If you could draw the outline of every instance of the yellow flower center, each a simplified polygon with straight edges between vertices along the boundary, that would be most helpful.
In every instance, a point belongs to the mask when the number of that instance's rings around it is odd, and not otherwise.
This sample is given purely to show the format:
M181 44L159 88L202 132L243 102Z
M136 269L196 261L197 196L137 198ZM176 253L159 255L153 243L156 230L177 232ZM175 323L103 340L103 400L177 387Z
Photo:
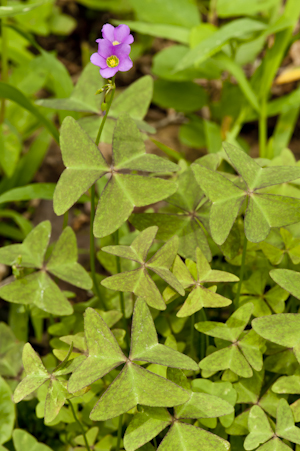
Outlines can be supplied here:
M116 46L114 45L118 45L121 44L117 41L113 41L113 45Z
M119 58L118 60L117 56L113 55L111 56L106 59L107 66L111 68L117 67L119 64Z

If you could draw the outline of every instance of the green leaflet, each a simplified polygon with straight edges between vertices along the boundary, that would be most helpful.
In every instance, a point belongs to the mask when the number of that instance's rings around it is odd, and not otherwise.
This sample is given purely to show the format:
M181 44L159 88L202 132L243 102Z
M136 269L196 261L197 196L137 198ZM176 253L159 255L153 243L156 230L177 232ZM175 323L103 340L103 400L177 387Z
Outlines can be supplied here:
M23 347L23 343L17 340L9 326L3 322L0 322L0 335L1 339L0 344L0 375L5 376L16 377L21 369L21 356Z
M15 417L16 415L15 410L15 406L12 400L12 394L10 388L4 379L0 375L0 445L7 442L11 437L15 421Z
M147 306L143 298L136 301L133 317L131 350L128 360L124 355L111 331L95 310L88 308L85 314L85 333L88 350L88 357L75 369L68 383L69 392L74 393L101 378L121 364L126 363L123 369L102 396L92 411L90 417L96 421L104 421L109 418L113 418L133 408L138 404L154 407L169 407L186 402L190 395L187 391L168 380L154 374L135 364L134 360L148 362L194 370L198 367L193 360L163 345L158 344L154 324Z
M252 321L252 326L255 331L264 338L282 346L290 348L295 348L299 344L300 336L300 318L297 314L285 313L274 315L266 317L257 318Z
M251 408L248 420L248 425L250 432L244 443L245 450L252 450L261 444L265 443L267 444L259 448L259 450L269 450L273 449L280 450L288 449L288 447L283 446L282 441L280 445L276 443L275 449L273 440L278 440L278 437L285 439L298 444L300 443L300 429L294 425L294 420L293 413L289 405L285 399L281 399L278 404L276 418L277 419L276 424L275 435L269 423L267 416L259 406L254 406Z
M120 291L130 291L134 293L138 296L143 297L149 305L163 311L166 307L162 297L157 287L149 275L148 270L153 271L163 279L178 292L183 296L184 290L178 280L169 270L177 253L178 243L178 238L175 236L159 249L153 257L147 260L147 255L158 230L155 225L146 229L136 238L130 246L107 246L102 248L102 251L131 260L137 261L141 264L140 268L135 270L117 274L103 280L101 284L107 288Z
M15 429L13 433L13 441L16 451L53 451L47 445L40 443L30 434L24 430L19 429Z
M121 116L117 122L113 138L113 166L108 165L101 153L94 143L73 118L67 117L62 124L61 133L61 147L63 159L67 169L62 173L54 194L54 210L59 215L65 213L93 183L106 174L111 176L100 196L94 223L94 234L98 237L107 236L120 227L129 217L135 206L144 206L161 200L173 193L176 189L176 183L161 179L121 173L119 171L127 169L154 172L176 171L178 166L161 158L145 154L145 147L141 136L133 120L128 116ZM84 147L85 153L81 152Z
M300 169L296 167L272 167L262 168L244 152L225 142L224 148L233 166L241 176L245 184L243 188L235 184L224 176L199 165L192 166L196 179L201 188L212 202L210 217L210 228L212 236L215 242L220 245L224 243L245 200L248 199L248 203L245 218L245 233L248 240L252 242L261 242L267 237L271 227L280 227L298 222L300 221L299 210L300 203L298 199L260 192L260 189L290 181L300 177Z
M49 221L45 221L41 223L29 233L22 244L16 244L4 247L0 251L0 261L9 265L16 265L16 267L37 268L41 270L32 273L0 288L0 296L9 302L27 305L34 305L40 309L54 315L69 315L73 312L73 308L65 296L48 274L47 271L57 277L81 288L88 289L92 288L92 282L90 277L83 267L77 263L77 246L75 233L70 227L66 227L54 247L50 258L48 262L44 264L45 253L49 242L51 231L51 225Z
M198 331L211 336L234 343L228 347L224 347L204 358L199 364L200 368L204 371L206 378L219 371L229 369L241 377L251 377L253 373L252 368L257 371L261 371L263 365L261 348L265 342L252 330L242 336L242 334L251 316L253 309L253 305L248 303L236 310L231 316L225 324L210 321L197 323L195 327Z
M234 275L224 271L212 270L207 260L199 248L196 248L196 265L193 261L186 259L186 266L182 261L178 255L176 258L173 265L173 273L185 289L191 289L191 291L180 310L178 311L177 316L182 317L190 316L204 307L223 307L231 304L230 300L203 286L204 283L223 282L231 282L238 281L238 278ZM173 290L168 287L164 292L164 298L167 302L177 297ZM195 279L192 277L195 275Z
M259 445L264 443L274 436L272 435L274 434L267 417L263 410L258 406L253 406L250 411L248 421L248 425L250 433L246 438L244 445L245 450L252 450L258 447Z

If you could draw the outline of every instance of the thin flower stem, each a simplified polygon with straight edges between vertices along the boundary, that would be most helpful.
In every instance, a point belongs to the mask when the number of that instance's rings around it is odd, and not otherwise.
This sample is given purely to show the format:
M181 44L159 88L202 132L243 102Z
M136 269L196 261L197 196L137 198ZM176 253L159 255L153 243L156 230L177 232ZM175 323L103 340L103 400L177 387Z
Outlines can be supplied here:
M7 82L8 78L8 30L6 26L5 27L6 19L7 18L2 18L1 23L1 32L2 44L1 71L1 81L3 82ZM0 115L0 124L4 123L5 115L5 98L1 98ZM2 0L1 2L1 6L7 6L7 0Z
M239 278L240 278L238 285L237 292L234 303L237 308L239 305L239 301L241 289L241 286L243 281L245 265L246 253L247 249L247 245L248 241L246 236L245 234L243 246L242 259Z
M125 314L125 306L124 293L121 291L119 291L120 302L121 310L123 316L122 320L123 322L123 326L126 332L125 337L127 347L128 351L130 349L130 345L128 333L128 329L127 322ZM117 272L120 273L121 271L120 257L116 255ZM118 229L115 233L115 245L119 245L119 236Z
M122 425L123 419L123 415L124 414L120 415L119 420L118 431L117 440L116 451L120 451L120 447L122 432Z
M69 399L68 402L71 408L73 416L76 422L79 426L82 432L85 444L87 451L91 451L90 447L87 440L84 428L82 424L77 417L72 403Z
M107 108L104 117L101 122L97 136L95 143L98 147L100 140L101 136L106 120L112 103L115 91L115 76L114 78L113 76L112 81L114 88L113 88L111 93L110 98L107 104Z
M95 250L95 246L93 230L93 225L95 213L95 185L92 185L91 190L91 206L90 227L90 265L91 271L94 287L102 309L106 310L104 303L104 302L101 297L101 295L98 284L95 267L95 257L96 259Z
M91 198L91 204L90 227L90 264L93 282L96 293L101 305L101 308L106 309L104 302L101 298L101 294L99 288L96 275L95 264L95 258L96 260L94 237L93 230L93 226L95 214L95 185L92 185L90 192ZM98 147L100 140L101 136L112 102L114 96L115 88L115 77L113 77L112 82L114 87L113 87L109 101L107 107L104 118L102 120L100 125L95 143Z
M157 441L155 436L153 439L153 441L155 449L156 451L157 447Z

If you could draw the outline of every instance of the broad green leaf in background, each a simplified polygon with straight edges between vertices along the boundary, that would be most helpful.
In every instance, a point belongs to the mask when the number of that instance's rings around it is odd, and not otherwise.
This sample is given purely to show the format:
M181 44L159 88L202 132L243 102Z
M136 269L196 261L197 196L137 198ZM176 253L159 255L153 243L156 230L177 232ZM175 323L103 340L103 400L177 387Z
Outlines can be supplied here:
M179 71L191 66L198 65L216 53L220 51L225 44L232 39L243 38L244 36L264 29L267 26L261 22L246 18L242 18L233 21L226 24L210 36L202 41L197 46L190 50L176 66L175 70Z
M23 93L16 88L4 82L0 82L0 96L3 98L8 99L15 102L23 108L24 108L34 115L48 130L56 141L59 142L59 135L57 130L54 124L50 121L43 115L40 112L30 101L27 97L25 97Z
M52 200L55 187L55 183L36 183L16 188L10 190L0 195L0 204L8 202L22 201L24 200L41 199Z
M52 451L52 449L46 445L38 442L35 437L34 437L26 431L24 430L19 429L15 429L13 433L13 441L16 451L25 451L29 450L34 451Z
M204 283L229 282L235 282L240 279L233 274L223 271L212 270L207 260L199 248L196 249L196 264L191 260L187 259L185 265L179 256L177 256L174 262L172 271L174 275L185 289L189 289L191 291L180 310L178 311L177 316L180 317L190 316L204 307L212 308L213 307L224 307L231 304L231 300L222 296L203 286ZM164 298L166 302L170 301L177 297L173 290L169 287L164 290Z
M203 191L199 189L191 168L186 170L178 176L178 188L176 193L166 199L170 207L163 209L164 213L141 213L131 215L130 222L139 230L143 230L150 226L156 225L158 228L157 238L166 241L176 234L179 239L178 253L185 258L196 259L196 248L199 247L210 262L211 258L211 252L203 228L208 229L208 203L205 199ZM195 164L207 166L212 169L215 169L219 163L219 155L211 154L196 160Z
M270 271L270 275L273 280L281 287L294 296L298 299L300 299L300 273L296 271L294 271L287 269L274 269Z
M0 158L1 166L7 176L7 177L11 177L15 170L18 161L22 146L20 138L16 132L16 131L4 123L5 124L1 124L0 133Z
M289 296L289 293L285 290L277 285L266 292L265 291L268 279L268 274L262 270L256 271L251 275L249 279L242 282L240 294L240 306L250 301L254 306L253 315L256 317L270 315L273 313L283 313L285 308L285 302Z
M103 280L101 284L107 288L119 291L129 291L134 293L138 296L143 297L150 306L163 311L166 308L165 303L160 292L151 278L148 271L151 270L162 278L180 294L184 295L184 289L169 269L172 264L177 253L178 245L178 238L175 236L168 241L165 245L158 250L154 256L147 260L147 255L157 233L158 228L154 226L146 229L140 233L130 246L107 246L102 248L102 251L124 258L138 262L140 266L138 269L117 274Z
M163 2L159 0L146 0L143 4L138 0L129 0L139 20L157 24L167 24L190 28L200 23L200 19L198 10L195 0L190 0L187 2L184 0L167 0Z
M47 4L52 4L54 0L46 0L42 1L37 2L39 3L13 4L15 5L1 6L0 9L0 18L3 17L13 17L20 14L24 14L42 5Z
M141 330L140 324L143 312L146 312L148 319L147 323L152 337L151 346L155 340L153 335L154 327L149 316L150 314L144 300L140 299L136 302L133 319L136 329L132 336L132 349L136 350L136 356L130 355L128 360L119 347L113 334L95 310L88 308L85 314L85 331L89 354L87 358L73 373L69 381L68 390L73 393L99 379L124 362L126 364L115 380L103 394L91 413L90 418L96 421L104 421L117 416L133 408L138 404L142 404L152 407L170 407L188 400L190 394L177 385L133 363L143 357L143 350L147 356L147 337L138 335ZM155 359L160 359L159 355L163 353L166 358L164 365L168 364L169 359L173 365L178 355L177 351L173 351L169 348L165 350L160 345L154 344L158 350L153 352ZM195 369L195 362L185 356L182 356L184 368ZM178 366L181 367L181 361Z
M188 44L190 31L189 28L185 28L181 26L172 25L168 24L150 23L139 21L129 21L131 20L120 21L114 20L111 22L117 25L125 23L133 31L135 31L141 34L145 34L150 36L159 37L164 39L168 39L179 42L184 44Z
M252 368L259 372L262 368L263 362L261 349L264 342L252 329L244 335L243 332L249 321L253 310L253 305L248 303L237 309L230 317L225 324L211 321L206 321L195 324L195 328L200 332L222 340L226 340L225 343L232 342L228 347L223 347L204 358L199 364L200 368L204 371L205 376L209 377L218 371L229 369L239 376L248 378L253 375Z
M44 256L49 243L51 231L51 225L49 221L45 221L41 223L29 233L22 244L15 244L1 248L0 253L0 259L2 263L12 266L31 268L36 268L40 270L30 274L0 288L0 296L9 302L25 304L26 305L34 304L39 308L55 315L70 315L74 310L64 295L47 273L48 271L57 277L81 288L88 289L92 288L92 280L83 267L77 263L77 246L75 233L70 227L66 227L55 245L49 261L44 266Z
M216 7L217 12L218 16L223 17L230 17L235 16L248 15L252 16L260 12L266 11L275 6L279 3L279 0L253 0L250 2L243 0L238 0L233 3L228 0L217 0Z
M192 166L196 179L201 188L212 202L210 217L210 228L212 236L215 242L220 245L224 243L231 229L233 224L243 205L247 200L247 209L245 217L245 233L248 240L252 242L261 242L267 237L271 227L280 227L298 222L300 218L300 199L293 198L260 192L259 190L296 179L300 177L300 168L287 166L262 168L250 157L244 152L228 143L224 143L225 150L232 164L245 183L245 188L241 188L220 173L214 172L199 165Z
M208 98L204 88L190 81L184 81L180 82L163 80L159 79L154 82L153 102L163 108L174 108L175 110L187 113L200 109L207 104Z
M158 178L119 173L123 170L134 170L150 172L162 172L177 171L177 166L173 163L156 156L146 154L144 143L135 123L130 117L125 115L119 118L115 129L113 141L113 167L108 164L95 144L76 122L73 118L68 117L64 120L61 130L61 146L63 159L67 168L61 175L54 194L54 211L59 215L65 213L91 185L106 173L110 178L100 196L94 223L94 234L98 237L103 237L108 235L119 228L128 218L135 206L144 206L161 200L173 193L176 189L176 183ZM86 150L82 154L82 148Z
M4 379L0 375L0 445L7 442L11 438L16 416L15 410L15 406L12 400L12 394L10 388Z

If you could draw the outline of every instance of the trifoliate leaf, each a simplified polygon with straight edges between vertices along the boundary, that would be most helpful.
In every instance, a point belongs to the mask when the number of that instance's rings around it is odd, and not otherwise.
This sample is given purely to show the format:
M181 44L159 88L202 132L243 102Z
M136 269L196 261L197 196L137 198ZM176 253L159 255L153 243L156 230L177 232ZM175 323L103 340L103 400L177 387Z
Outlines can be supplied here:
M102 251L128 259L137 261L142 265L138 269L114 275L103 280L101 284L107 288L120 291L130 291L141 297L145 298L146 302L152 307L162 310L166 308L162 297L157 287L149 275L148 270L153 271L166 281L171 286L183 296L184 290L176 278L169 270L177 253L178 242L178 238L174 237L170 240L160 249L156 253L152 258L146 260L148 252L152 244L158 228L154 226L143 231L133 242L130 246L111 246L103 247Z
M244 445L245 450L252 450L256 448L260 445L266 442L271 438L272 438L274 434L267 417L263 410L258 406L253 406L250 411L248 422L248 426L250 433L246 438Z
M300 444L300 429L294 425L294 420L293 413L288 403L285 399L281 399L278 404L277 411L276 434L282 438L290 441L294 443Z

